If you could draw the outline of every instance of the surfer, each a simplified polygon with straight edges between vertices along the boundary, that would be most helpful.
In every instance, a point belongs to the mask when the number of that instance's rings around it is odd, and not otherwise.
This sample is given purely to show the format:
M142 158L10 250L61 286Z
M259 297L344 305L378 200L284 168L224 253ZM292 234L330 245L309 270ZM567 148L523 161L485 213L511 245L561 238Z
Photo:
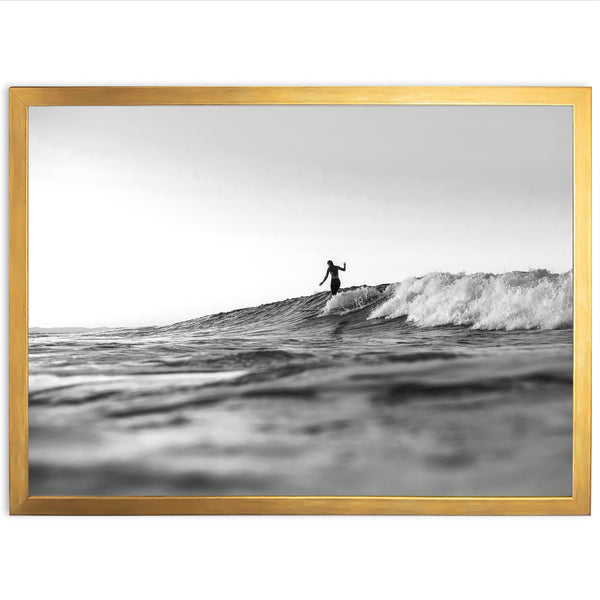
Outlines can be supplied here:
M336 295L340 287L341 283L340 279L338 274L339 270L346 271L346 262L344 262L344 266L342 267L334 265L332 260L327 261L328 267L325 276L323 280L319 285L320 286L326 281L327 277L331 274L331 294Z

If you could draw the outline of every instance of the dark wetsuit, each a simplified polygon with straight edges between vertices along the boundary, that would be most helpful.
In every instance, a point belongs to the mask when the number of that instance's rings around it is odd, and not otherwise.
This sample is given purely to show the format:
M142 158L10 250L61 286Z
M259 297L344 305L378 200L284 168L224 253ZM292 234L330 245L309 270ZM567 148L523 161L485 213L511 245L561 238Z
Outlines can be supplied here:
M328 272L331 276L331 291L332 295L336 295L341 285L341 282L338 274L340 267L334 265L328 268Z

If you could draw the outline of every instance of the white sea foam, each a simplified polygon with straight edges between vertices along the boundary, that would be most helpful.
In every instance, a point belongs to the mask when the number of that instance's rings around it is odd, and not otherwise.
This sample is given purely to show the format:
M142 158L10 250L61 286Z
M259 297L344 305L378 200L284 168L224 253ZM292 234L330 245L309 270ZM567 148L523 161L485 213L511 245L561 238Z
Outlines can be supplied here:
M572 326L573 300L572 281L572 271L560 274L551 273L545 269L526 272L519 271L500 274L479 273L469 274L431 273L421 278L412 278L390 285L384 294L389 295L388 299L372 311L369 318L383 318L390 319L406 316L408 322L424 327L446 325L465 325L484 330L553 329ZM338 297L334 297L327 303L334 303Z
M336 295L331 297L323 308L321 313L322 315L337 314L344 314L362 309L369 305L374 301L381 297L381 292L374 287L367 286L363 286L358 288L342 292Z

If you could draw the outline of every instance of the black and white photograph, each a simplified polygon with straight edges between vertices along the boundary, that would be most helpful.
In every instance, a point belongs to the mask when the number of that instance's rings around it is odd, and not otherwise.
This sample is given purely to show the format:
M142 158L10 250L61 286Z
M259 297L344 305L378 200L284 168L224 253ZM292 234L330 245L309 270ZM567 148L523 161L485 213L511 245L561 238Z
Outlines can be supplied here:
M29 491L36 496L571 496L573 461L573 114L571 106L315 105L190 106L32 106L29 113Z

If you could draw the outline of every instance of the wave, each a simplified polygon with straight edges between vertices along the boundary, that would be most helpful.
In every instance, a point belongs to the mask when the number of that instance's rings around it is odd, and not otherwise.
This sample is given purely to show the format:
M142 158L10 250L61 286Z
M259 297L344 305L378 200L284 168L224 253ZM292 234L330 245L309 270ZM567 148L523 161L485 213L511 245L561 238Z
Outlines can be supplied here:
M345 326L349 324L362 327L394 319L396 327L403 323L418 327L463 326L478 330L546 330L571 328L573 321L573 281L572 270L561 274L539 269L528 271L516 271L499 274L490 273L458 274L440 272L430 273L422 277L414 277L392 284L367 285L346 289L332 297L326 292L205 316L163 327L149 328L149 333L183 331L242 337L250 333L258 335L302 335L337 319ZM132 330L133 335L142 330Z
M345 314L361 310L382 298L382 292L378 287L362 286L361 287L342 292L334 296L330 297L321 312L322 315L337 314Z
M501 274L482 273L470 274L432 273L420 278L415 277L390 285L384 293L389 297L371 312L368 319L406 317L407 322L422 327L449 325L460 325L482 330L551 329L572 327L573 317L573 286L572 271L560 274L552 273L546 270L535 270L526 272L518 271Z

